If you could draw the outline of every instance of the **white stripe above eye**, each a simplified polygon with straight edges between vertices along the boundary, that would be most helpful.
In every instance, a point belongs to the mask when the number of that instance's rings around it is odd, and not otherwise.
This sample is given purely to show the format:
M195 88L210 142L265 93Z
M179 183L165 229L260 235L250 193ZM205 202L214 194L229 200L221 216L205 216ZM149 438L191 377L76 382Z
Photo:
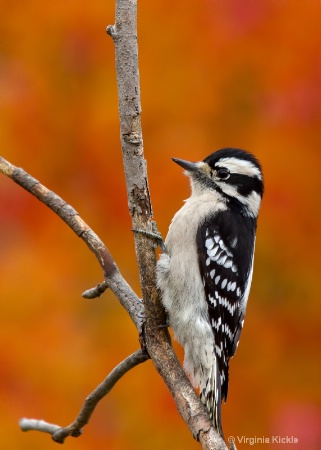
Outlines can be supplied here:
M258 179L262 180L262 175L258 167L254 165L251 161L240 159L233 157L226 157L228 158L223 158L218 161L215 165L215 167L223 167L228 169L232 173L236 173L253 177L257 177Z

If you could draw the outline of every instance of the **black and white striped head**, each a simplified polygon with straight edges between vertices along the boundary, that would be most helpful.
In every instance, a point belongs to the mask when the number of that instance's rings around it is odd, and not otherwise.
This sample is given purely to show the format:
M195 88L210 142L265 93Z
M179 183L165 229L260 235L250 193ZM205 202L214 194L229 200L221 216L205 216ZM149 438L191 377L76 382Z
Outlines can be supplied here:
M243 150L231 148L224 148L213 153L207 157L202 161L195 163L173 158L173 160L187 171L185 172L191 179L193 195L201 195L208 189L214 190L221 194L225 201L234 205L238 205L245 214L256 218L258 214L261 201L264 189L262 171L259 161L251 154Z

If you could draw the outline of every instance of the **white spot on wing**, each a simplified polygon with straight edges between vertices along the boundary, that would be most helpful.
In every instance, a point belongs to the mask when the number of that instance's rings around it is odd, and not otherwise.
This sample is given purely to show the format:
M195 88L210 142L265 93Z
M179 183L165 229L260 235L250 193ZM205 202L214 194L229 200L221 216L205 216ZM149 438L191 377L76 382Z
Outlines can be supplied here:
M227 283L227 279L226 278L222 281L221 286L221 288L224 289Z
M216 261L220 258L221 254L221 252L218 252L216 256L213 257L212 255L211 259L212 261Z
M226 254L222 256L218 259L217 264L223 265L225 262L227 258L227 255Z
M210 250L211 249L214 247L214 240L212 238L208 238L207 240L206 238L205 244L206 248Z
M230 342L232 342L233 338L233 336L232 332L227 323L225 323L222 327L223 332L226 334Z
M214 321L214 318L212 321L212 327L216 329L218 331L221 325L221 317L219 317L217 321Z
M212 257L210 258L214 257L217 252L219 247L217 245L215 248L207 251L208 256ZM214 246L214 243L213 244Z

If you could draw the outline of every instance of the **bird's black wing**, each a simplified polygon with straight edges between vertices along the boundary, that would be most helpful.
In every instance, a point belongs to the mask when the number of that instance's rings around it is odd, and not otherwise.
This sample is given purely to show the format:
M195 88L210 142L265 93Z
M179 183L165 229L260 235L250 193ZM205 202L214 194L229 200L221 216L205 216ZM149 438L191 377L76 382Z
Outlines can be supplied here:
M230 210L220 212L206 220L199 228L197 234L197 243L200 271L204 286L210 323L213 331L215 344L214 349L219 372L220 398L226 400L228 388L228 367L229 359L235 354L243 324L245 310L242 306L242 302L246 302L249 289L248 283L251 277L252 260L254 248L254 238L255 226L252 219L235 215Z

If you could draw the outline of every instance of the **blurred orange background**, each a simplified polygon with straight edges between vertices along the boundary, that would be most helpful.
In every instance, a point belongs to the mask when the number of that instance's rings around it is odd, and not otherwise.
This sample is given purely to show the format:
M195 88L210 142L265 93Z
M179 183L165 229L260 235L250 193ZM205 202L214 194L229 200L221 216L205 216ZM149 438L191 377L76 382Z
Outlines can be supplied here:
M317 141L320 98L318 50L320 46L320 3L316 0L223 0L181 1L158 0L139 3L138 22L143 131L153 208L160 231L165 235L173 214L189 194L188 182L170 157L199 160L220 147L235 146L254 152L264 167L266 190L258 226L255 270L245 327L236 357L231 361L229 397L222 410L225 436L234 435L238 449L253 448L239 441L243 438L296 436L298 444L256 444L260 449L321 449L320 368L321 303L320 298L320 147ZM121 157L113 42L105 33L106 25L114 23L114 2L98 0L85 4L75 0L48 2L2 0L0 67L1 154L15 165L19 165L71 204L106 243L127 281L139 292L139 286ZM58 448L48 434L20 432L17 421L24 416L46 420L63 426L71 423L86 397L116 364L138 348L137 332L130 320L110 291L93 301L83 299L80 293L103 280L99 265L83 243L52 212L7 178L0 175L0 286L0 447L4 449L43 450ZM193 450L201 447L191 436L163 382L149 361L127 374L98 407L81 437L65 440L65 449L160 450ZM175 344L180 360L183 351Z

